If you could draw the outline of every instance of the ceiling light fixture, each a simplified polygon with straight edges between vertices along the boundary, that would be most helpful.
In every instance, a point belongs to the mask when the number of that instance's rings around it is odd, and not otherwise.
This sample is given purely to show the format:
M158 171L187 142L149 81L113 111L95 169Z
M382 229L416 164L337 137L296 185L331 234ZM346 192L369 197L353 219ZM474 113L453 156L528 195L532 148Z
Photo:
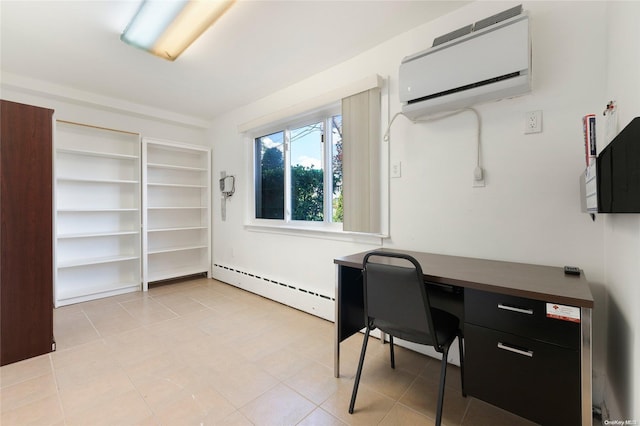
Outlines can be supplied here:
M122 41L136 47L168 60L173 61L207 29L228 10L228 9L236 0L144 0L137 12L120 37Z

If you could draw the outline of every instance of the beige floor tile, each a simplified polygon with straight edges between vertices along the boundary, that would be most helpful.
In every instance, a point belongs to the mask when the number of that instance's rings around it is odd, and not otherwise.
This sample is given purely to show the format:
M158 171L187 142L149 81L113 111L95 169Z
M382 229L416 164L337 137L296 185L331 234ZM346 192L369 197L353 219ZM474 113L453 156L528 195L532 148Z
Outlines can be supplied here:
M395 401L377 392L371 390L365 386L360 386L357 396L353 414L349 414L348 410L352 392L353 384L353 380L341 382L336 393L333 394L320 406L325 410L342 421L351 425L361 425L366 426L378 424L388 413L394 405Z
M116 303L122 303L137 300L146 299L150 298L150 294L144 292L138 291L130 292L114 296L108 298L109 302Z
M131 380L142 377L156 376L160 376L164 375L168 372L176 372L187 366L190 363L177 353L172 351L160 351L149 354L146 358L140 358L135 361L122 366L122 370L126 373Z
M76 380L72 382L67 382L60 388L59 395L66 415L72 418L80 419L92 406L101 405L108 405L121 395L133 392L135 389L127 375L121 372L112 371L83 380Z
M62 368L55 368L55 374L58 387L61 391L75 388L98 379L118 373L124 374L116 360L108 356L97 356L93 358L87 358L76 364Z
M249 293L243 291L236 286L230 285L214 279L207 281L206 287L219 293L224 294L230 297L237 298L241 297L242 293ZM251 294L247 294L247 296L251 296Z
M169 369L162 373L147 375L142 375L131 377L131 381L152 411L156 413L162 410L176 398L181 395L187 387L198 382L191 375L188 369L176 370Z
M256 366L245 361L246 362L235 362L221 363L213 367L213 371L210 371L206 378L212 386L226 398L235 406L239 408L261 395L278 384L278 380Z
M52 395L45 398L37 400L13 409L7 410L3 408L0 417L0 423L4 426L26 426L30 425L39 426L56 425L64 423L64 417L57 395Z
M479 400L471 398L468 409L462 423L463 426L481 426L485 425L500 426L532 426L536 424L534 423L508 412Z
M162 404L157 404L152 406L155 417L161 424L211 424L220 421L235 412L236 408L220 394L209 386L202 384L196 386L189 386L182 389L177 393L173 395Z
M304 356L315 360L330 359L329 363L333 366L334 343L334 332L332 329L330 333L326 333L321 327L300 336L289 344L288 347Z
M186 317L181 317L146 326L143 330L161 340L163 346L168 349L173 349L178 348L184 344L191 341L211 336L199 327L202 322L210 316L205 313L208 311L198 311L198 314L194 313Z
M120 306L118 306L117 309L113 309L112 312L108 312L102 311L94 314L88 313L87 314L101 337L105 337L119 333L129 331L144 325L142 321L135 318Z
M379 424L379 426L431 426L435 425L435 420L428 417L401 404L397 403L396 404ZM485 426L490 424L488 422Z
M321 408L317 408L301 421L297 426L342 426L347 424L337 418L333 416Z
M118 425L136 425L150 418L152 414L145 402L136 390L130 390L132 391L120 392L105 400L93 401L81 408L70 412L65 407L66 425L86 425L99 426L103 425L107 426Z
M254 363L279 380L283 381L293 376L306 367L310 366L314 362L312 359L292 350L289 345L285 345L272 352L265 355L256 360Z
M118 295L113 297L98 299L78 304L77 306L81 307L83 312L88 316L90 320L106 318L113 315L117 315L123 313L123 309L117 300Z
M215 421L214 424L218 426L253 426L253 423L249 420L239 411L235 411L235 412L219 421ZM204 424L209 424L208 422Z
M312 403L290 388L282 384L279 384L246 405L239 410L255 425L263 425L267 426L278 425L294 425L300 421L316 408L316 405Z
M52 369L49 354L39 356L0 367L0 389L18 383L44 375L52 373Z
M389 397L395 400L399 399L407 390L417 377L398 368L395 369L391 368L390 361L388 354L384 354L384 356L370 357L366 357L361 378L361 384L368 386Z
M235 346L237 351L243 354L245 358L251 361L256 361L276 352L287 346L295 338L291 334L282 332L282 326L275 331L267 331L257 332L235 341Z
M165 295L154 296L154 300L166 307L168 309L180 316L186 315L195 312L208 309L206 306L181 293L170 293Z
M120 303L121 306L134 318L138 320L141 324L146 325L152 324L174 318L178 317L178 314L171 310L163 304L157 302L151 298L144 298Z
M111 349L103 339L101 339L81 345L75 346L71 348L56 351L50 354L52 363L55 369L63 369L67 367L75 368L96 359L112 359Z
M57 346L57 350L61 350L93 341L100 338L99 334L85 313L79 308L72 309L58 309L54 310L54 323L55 337ZM75 307L80 305L71 305Z
M230 373L236 368L240 368L248 362L233 346L228 344L221 340L210 336L205 337L188 341L174 348L171 352L177 358L181 358L186 365L190 365L199 370L203 374L219 372L224 373Z
M438 379L434 380L418 377L404 395L399 401L402 404L431 418L435 419L436 415L438 391L439 384ZM466 398L462 396L460 391L446 386L443 407L442 422L448 425L461 424L462 420L467 408L470 398Z
M170 348L163 339L154 335L144 328L136 328L136 329L106 337L104 340L108 346L113 358L122 366L128 366L134 364L155 354L164 352Z
M57 390L54 375L50 373L45 375L19 382L13 385L2 388L0 395L0 404L2 411L15 409L52 396L57 396Z
M286 384L316 404L321 404L337 391L341 382L348 380L335 378L333 374L333 370L326 366L316 362L315 361L285 381Z
M394 345L396 369L401 370L413 375L421 374L424 370L433 364L436 365L436 369L440 366L439 361L435 359L415 351L403 347L398 345ZM439 369L436 376L439 377Z

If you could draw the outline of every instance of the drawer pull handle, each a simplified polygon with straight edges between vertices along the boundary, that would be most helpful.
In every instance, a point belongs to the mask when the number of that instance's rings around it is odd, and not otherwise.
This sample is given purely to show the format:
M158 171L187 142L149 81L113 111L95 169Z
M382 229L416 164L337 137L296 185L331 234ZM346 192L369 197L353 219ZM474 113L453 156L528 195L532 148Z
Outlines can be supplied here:
M502 304L497 304L498 308L500 309L531 315L534 313L533 309L525 309L511 306Z
M529 357L533 357L533 351L520 349L509 346L506 345L501 342L498 342L497 346L500 350L501 349L515 353Z

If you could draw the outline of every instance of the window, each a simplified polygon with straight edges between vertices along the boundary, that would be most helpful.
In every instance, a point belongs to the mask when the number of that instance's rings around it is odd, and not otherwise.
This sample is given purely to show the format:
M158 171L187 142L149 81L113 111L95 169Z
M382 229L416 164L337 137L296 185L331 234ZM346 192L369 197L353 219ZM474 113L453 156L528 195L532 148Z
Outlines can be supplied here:
M286 126L281 130L254 139L255 155L255 219L273 219L286 221L321 222L333 222L342 223L343 216L342 203L342 115L331 115L319 119L309 120L296 125Z
M246 226L250 228L289 230L296 232L341 233L345 236L361 234L356 237L385 235L388 231L388 184L387 179L388 145L382 144L381 135L382 98L381 91L383 81L378 75L374 75L346 88L337 89L324 95L263 116L239 125L238 132L247 134L254 185Z

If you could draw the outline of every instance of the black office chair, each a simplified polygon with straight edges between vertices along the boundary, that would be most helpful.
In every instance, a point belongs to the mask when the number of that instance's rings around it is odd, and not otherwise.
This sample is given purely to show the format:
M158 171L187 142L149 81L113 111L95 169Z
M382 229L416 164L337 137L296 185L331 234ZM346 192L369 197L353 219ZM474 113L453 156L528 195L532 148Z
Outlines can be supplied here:
M406 254L377 251L366 254L363 262L364 284L364 303L365 319L367 325L348 413L353 413L368 341L371 331L377 328L389 335L391 367L395 368L394 348L393 341L394 336L415 343L433 346L436 351L442 353L441 369L436 418L436 426L441 424L448 352L450 346L457 336L459 342L462 385L462 395L466 396L464 389L464 378L462 333L459 326L459 319L450 313L431 307L420 264L412 257ZM377 262L369 260L373 257L380 258Z

